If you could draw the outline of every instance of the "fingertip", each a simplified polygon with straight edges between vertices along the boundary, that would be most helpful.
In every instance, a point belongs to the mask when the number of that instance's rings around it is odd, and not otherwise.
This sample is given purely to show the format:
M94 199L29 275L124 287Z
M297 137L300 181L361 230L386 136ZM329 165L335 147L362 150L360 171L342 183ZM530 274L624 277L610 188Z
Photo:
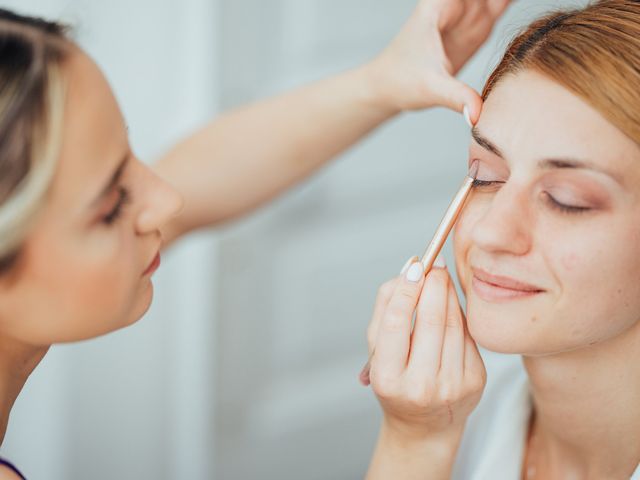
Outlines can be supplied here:
M423 278L424 274L424 267L421 261L417 261L412 263L410 267L406 270L405 279L410 283L418 283Z
M469 109L467 105L466 104L463 108L463 116L469 128L473 128L473 124L470 117Z
M362 385L366 387L370 385L370 362L367 362L365 366L363 368L359 375L359 380L361 384Z
M413 257L409 258L403 267L400 272L400 275L404 275L413 263L417 262L420 259L416 256L411 256Z
M447 268L441 268L437 267L431 269L426 276L426 282L429 283L438 282L444 284L445 287L448 286L450 276Z
M445 269L443 268L447 268L446 261L442 253L439 253L436 258L433 264L433 267Z
M470 128L473 128L478 122L480 117L483 104L482 99L478 93L469 87L469 91L463 107L463 115L466 121Z

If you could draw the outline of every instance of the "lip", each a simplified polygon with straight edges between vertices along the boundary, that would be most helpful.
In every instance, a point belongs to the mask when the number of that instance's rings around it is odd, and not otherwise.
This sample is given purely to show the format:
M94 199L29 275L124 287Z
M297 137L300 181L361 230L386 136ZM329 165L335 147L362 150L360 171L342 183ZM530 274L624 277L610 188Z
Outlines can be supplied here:
M476 268L472 268L473 275L472 282L473 291L484 300L492 302L506 301L531 297L544 292L545 290L539 287L509 277L490 274L483 270Z
M150 275L156 271L160 265L161 260L160 259L160 255L159 251L158 251L152 260L147 268L143 273L142 276Z

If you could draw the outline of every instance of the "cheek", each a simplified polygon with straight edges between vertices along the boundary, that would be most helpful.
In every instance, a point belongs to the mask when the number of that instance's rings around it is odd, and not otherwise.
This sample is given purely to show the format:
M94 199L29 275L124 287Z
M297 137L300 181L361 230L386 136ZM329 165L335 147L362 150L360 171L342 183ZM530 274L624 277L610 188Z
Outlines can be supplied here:
M592 334L600 338L605 338L618 333L637 321L640 308L640 257L629 246L629 236L616 232L614 223L595 231L591 234L578 237L566 243L572 247L558 253L556 272L562 288L561 309L571 313L570 317L574 324L571 333L576 336Z
M562 255L560 259L560 267L567 272L571 272L581 267L582 261L581 256L574 252L569 252Z
M38 286L33 303L54 307L56 319L49 317L46 325L37 322L37 308L33 309L32 316L39 330L46 332L51 342L71 341L93 337L116 329L130 323L131 311L136 308L143 287L148 287L140 277L139 260L136 250L135 235L105 235L80 242L76 245L61 242L57 247L33 256L32 261L39 267L33 279Z
M72 295L85 312L97 308L104 312L112 312L116 314L125 310L136 292L136 286L140 281L140 273L138 269L139 260L135 248L135 236L123 234L119 236L115 235L84 246L81 254L74 259L74 274L70 281L77 293Z

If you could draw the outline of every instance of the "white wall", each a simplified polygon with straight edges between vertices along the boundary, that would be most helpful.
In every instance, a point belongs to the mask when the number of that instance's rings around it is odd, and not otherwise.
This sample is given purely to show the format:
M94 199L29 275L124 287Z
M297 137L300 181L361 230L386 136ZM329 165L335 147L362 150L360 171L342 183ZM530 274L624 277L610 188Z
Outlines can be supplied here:
M375 439L379 411L369 391L357 386L357 373L366 356L364 335L377 285L394 274L410 254L420 253L465 170L468 131L458 115L440 110L405 116L377 132L313 179L249 218L215 233L201 234L170 253L156 277L156 302L144 320L127 330L82 344L55 347L28 383L16 405L2 452L22 466L30 480L245 478L286 479L362 478ZM368 59L390 39L416 3L412 0L110 0L0 0L0 5L64 19L76 25L80 43L99 61L111 81L130 125L133 146L143 158L153 159L169 144L215 112L329 74ZM518 1L492 39L464 71L462 77L478 89L516 28L550 6L585 3L583 1Z

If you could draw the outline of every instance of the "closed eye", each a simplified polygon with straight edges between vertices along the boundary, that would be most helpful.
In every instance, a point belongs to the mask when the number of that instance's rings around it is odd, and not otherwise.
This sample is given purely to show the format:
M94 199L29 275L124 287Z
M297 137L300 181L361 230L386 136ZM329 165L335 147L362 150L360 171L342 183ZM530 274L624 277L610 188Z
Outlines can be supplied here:
M504 181L484 180L479 179L475 179L473 183L473 187L478 187L495 186L498 184L502 184L506 183Z
M576 214L585 213L594 210L590 207L581 206L573 205L568 205L560 202L556 200L553 196L546 192L543 192L548 204L553 208L562 213Z

